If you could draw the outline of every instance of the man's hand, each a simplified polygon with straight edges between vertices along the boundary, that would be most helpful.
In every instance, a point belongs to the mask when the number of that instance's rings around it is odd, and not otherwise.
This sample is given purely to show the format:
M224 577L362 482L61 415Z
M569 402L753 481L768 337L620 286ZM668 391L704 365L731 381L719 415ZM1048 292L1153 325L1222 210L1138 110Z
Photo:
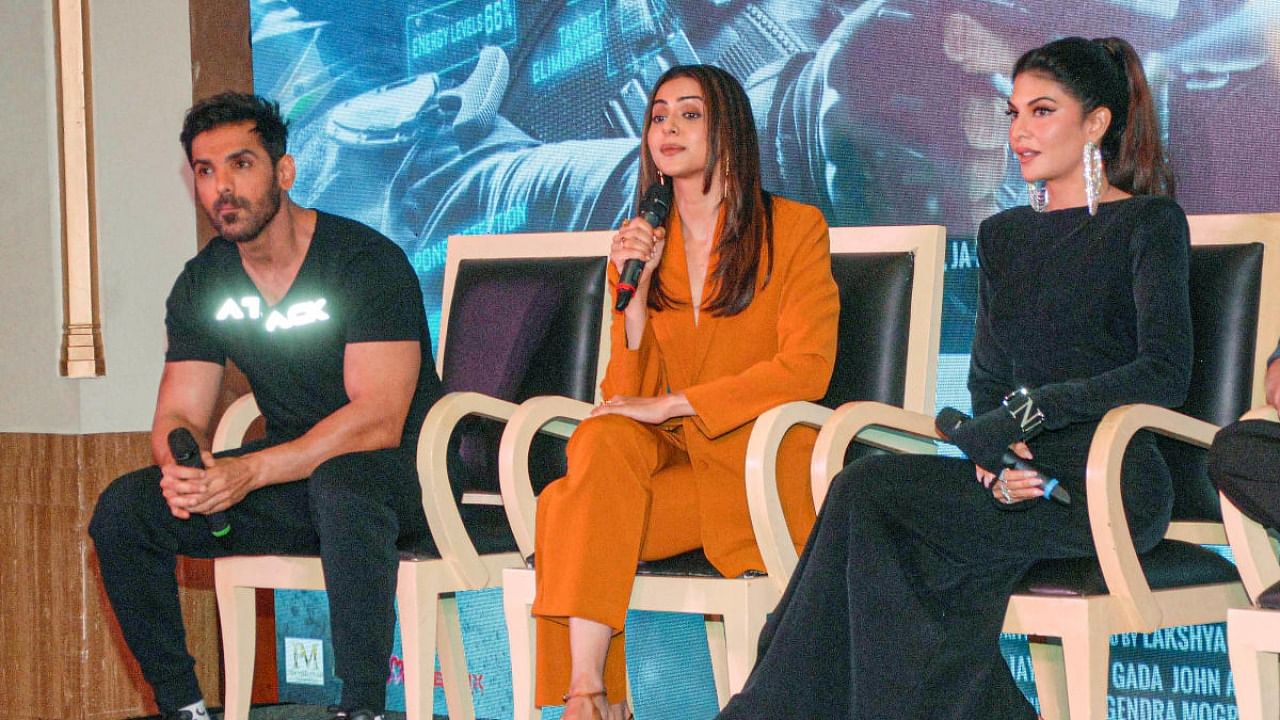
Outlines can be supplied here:
M224 510L238 503L253 489L256 471L252 457L230 457L216 460L207 452L202 452L202 457L207 469L189 468L177 465L170 465L162 468L161 488L172 514L181 519L189 519L192 514L208 514Z
M1270 362L1265 377L1265 397L1267 404L1280 411L1280 360Z

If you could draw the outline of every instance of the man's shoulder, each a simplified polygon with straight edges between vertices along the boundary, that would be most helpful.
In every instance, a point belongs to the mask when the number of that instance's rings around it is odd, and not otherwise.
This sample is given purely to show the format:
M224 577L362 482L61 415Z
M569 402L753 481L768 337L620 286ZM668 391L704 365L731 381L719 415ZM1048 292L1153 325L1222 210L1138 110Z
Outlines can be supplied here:
M316 210L317 219L314 239L355 248L390 246L397 247L389 238L370 226L351 218Z
M199 281L220 277L229 268L239 263L238 251L234 243L216 235L207 243L191 258L186 262L180 276Z

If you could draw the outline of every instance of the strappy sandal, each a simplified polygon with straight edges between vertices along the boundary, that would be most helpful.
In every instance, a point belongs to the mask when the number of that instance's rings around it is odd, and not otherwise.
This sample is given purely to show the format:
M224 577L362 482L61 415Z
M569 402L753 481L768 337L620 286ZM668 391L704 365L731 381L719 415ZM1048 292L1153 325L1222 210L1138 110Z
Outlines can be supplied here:
M604 697L606 705L608 704L607 695L607 691L603 689L598 691L567 693L561 697L566 706L571 699L582 698L592 700L597 697ZM591 701L592 714L590 720L605 720L601 714L599 708Z

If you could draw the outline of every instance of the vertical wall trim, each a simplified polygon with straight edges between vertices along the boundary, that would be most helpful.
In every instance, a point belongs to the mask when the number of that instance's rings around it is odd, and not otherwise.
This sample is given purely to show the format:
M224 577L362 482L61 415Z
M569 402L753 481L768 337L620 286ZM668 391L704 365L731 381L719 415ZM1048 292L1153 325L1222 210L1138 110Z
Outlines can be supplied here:
M55 27L59 137L64 317L59 367L60 374L70 377L96 377L106 375L100 315L95 206L93 183L92 111L88 9L88 0L56 0Z

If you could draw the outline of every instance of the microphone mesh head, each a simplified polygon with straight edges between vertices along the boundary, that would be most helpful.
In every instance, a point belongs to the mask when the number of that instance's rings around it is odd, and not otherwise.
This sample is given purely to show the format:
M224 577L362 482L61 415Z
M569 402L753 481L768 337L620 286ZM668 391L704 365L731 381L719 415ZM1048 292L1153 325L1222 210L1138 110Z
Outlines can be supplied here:
M935 419L935 427L939 433L948 438L953 431L971 418L968 415L954 408L948 407L944 407L938 414Z
M653 226L656 227L664 223L670 211L672 196L672 189L670 185L658 182L650 186L642 199L637 213Z

